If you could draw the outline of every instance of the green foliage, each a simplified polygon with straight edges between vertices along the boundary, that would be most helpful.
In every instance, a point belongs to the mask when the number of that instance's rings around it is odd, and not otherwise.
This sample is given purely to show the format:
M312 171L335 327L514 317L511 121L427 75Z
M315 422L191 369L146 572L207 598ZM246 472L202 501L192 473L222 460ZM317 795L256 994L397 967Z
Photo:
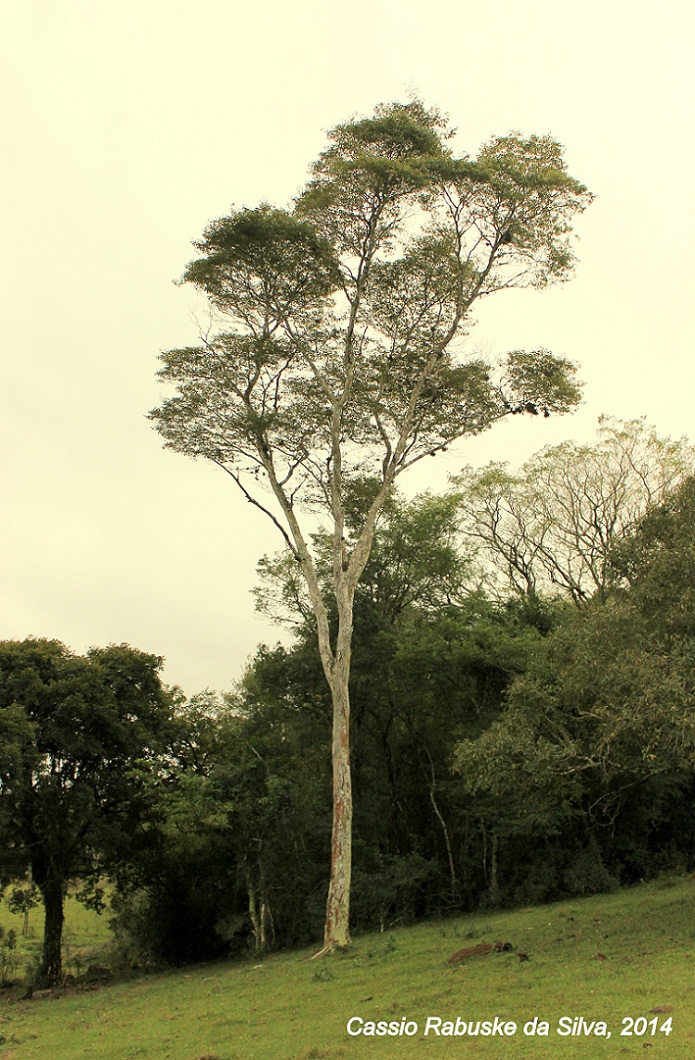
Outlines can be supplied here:
M6 932L0 925L0 986L11 983L14 980L18 970L17 935L15 929L10 929Z
M459 549L459 529L458 498L453 495L441 496L425 493L408 502L394 489L378 524L370 554L357 593L358 601L370 602L384 617L394 621L416 610L424 613L437 610L463 598L470 575L471 561ZM260 560L258 566L259 581L254 591L257 609L278 623L297 628L311 626L313 612L300 569L291 556L284 552ZM373 479L363 478L352 482L346 496L346 545L354 533L359 533L359 522L379 486ZM328 535L317 534L314 538L319 574L329 596L331 542Z
M511 411L536 413L542 412L546 417L553 413L569 412L581 400L581 387L575 382L572 364L565 359L555 357L548 350L542 349L531 353L519 350L510 352L507 358L507 377L509 381L508 393L514 396L515 406Z
M407 503L395 494L393 507L388 511L376 534L372 551L363 576L361 592L377 606L382 614L395 620L416 607L420 613L430 612L454 602L460 598L468 571L469 562L457 547L458 516L456 499L449 497L439 497L426 493Z
M353 880L354 890L352 909L354 921L361 926L378 925L382 931L397 924L412 923L426 915L439 912L441 887L440 868L435 860L428 860L419 852L393 854L383 853L378 850L358 852L357 865ZM426 899L427 894L430 898L429 904Z
M474 797L471 809L478 807L480 813L491 819L498 834L547 834L556 830L560 822L570 809L573 783L563 776L566 759L566 749L543 736L525 714L511 711L505 712L503 720L494 723L478 738L459 742L455 755L455 768L462 778L463 789L471 796L486 794L479 806Z
M618 886L618 879L608 871L603 862L598 845L594 839L582 850L577 853L565 871L564 878L565 889L568 893L582 897L589 894L606 893L616 890Z
M265 204L255 209L246 209L211 223L205 230L203 240L195 244L202 257L188 265L183 280L193 283L209 295L214 305L224 311L231 298L248 326L269 336L279 327L288 312L295 312L300 305L304 311L318 307L335 288L338 281L337 267L329 245L316 234L309 224L298 219L286 211L274 209ZM272 345L268 344L264 362L273 361Z
M298 726L282 705L269 704L261 717L253 713L251 696L222 699L206 694L179 705L176 719L179 732L166 773L157 783L158 818L137 864L119 872L114 903L116 931L136 961L182 963L255 949L258 953L277 945L292 945L318 934L322 914L313 891L323 882L329 826L327 788L323 747L318 762L310 725Z
M638 607L653 634L679 654L686 653L695 634L695 532L693 528L695 509L695 478L691 477L670 493L662 503L652 508L641 521L637 533L616 544L610 556L612 574L617 581L628 587L630 600Z

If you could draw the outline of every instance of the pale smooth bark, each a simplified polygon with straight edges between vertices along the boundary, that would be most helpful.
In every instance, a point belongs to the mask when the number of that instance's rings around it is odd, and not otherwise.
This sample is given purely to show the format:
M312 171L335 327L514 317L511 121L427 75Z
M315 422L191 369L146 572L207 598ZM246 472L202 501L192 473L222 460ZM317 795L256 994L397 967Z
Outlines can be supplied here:
M349 924L352 850L352 818L353 812L350 755L350 707L348 686L349 674L349 660L347 666L343 663L331 684L333 704L332 751L333 787L333 813L331 851L331 873L326 908L324 936L324 951L345 947L350 944Z

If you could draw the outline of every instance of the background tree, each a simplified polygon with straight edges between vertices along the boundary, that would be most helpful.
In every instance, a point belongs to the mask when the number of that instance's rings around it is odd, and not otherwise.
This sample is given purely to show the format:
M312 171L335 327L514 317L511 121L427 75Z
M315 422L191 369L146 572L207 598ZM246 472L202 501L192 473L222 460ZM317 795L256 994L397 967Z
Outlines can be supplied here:
M135 860L118 865L115 900L116 929L136 960L182 962L208 960L250 949L259 954L273 947L308 943L321 927L326 861L330 843L330 776L325 759L326 736L330 733L330 716L324 712L319 721L287 694L288 673L298 662L277 650L260 649L238 690L222 697L207 692L177 704L173 739L169 753L152 778L154 807L147 843Z
M415 463L517 411L565 412L580 397L571 364L544 351L510 353L496 378L488 364L465 356L461 340L470 324L470 310L478 299L514 286L543 286L569 278L574 260L569 243L570 221L591 201L588 191L567 173L560 146L549 137L511 135L489 141L474 159L454 156L447 143L452 135L440 113L413 102L378 107L373 116L338 125L312 169L312 179L288 211L265 205L233 212L209 225L183 278L207 294L213 319L199 346L165 352L160 376L178 391L151 415L167 446L192 457L203 457L222 467L246 498L272 519L305 580L313 610L320 660L332 697L333 833L324 943L326 950L349 943L352 807L349 747L349 679L356 589L368 560L377 521L396 479ZM331 541L331 599L323 593L311 540L312 517L326 518ZM355 476L373 480L357 526L347 528L346 486ZM331 602L337 619L332 630L329 615Z
M22 930L23 937L27 937L29 933L29 915L31 910L41 903L40 893L34 884L25 885L21 887L14 887L7 899L7 905L10 912L15 914L22 915L23 919Z
M621 421L604 417L599 419L598 442L592 445L567 442L540 450L515 473L506 464L491 463L481 470L467 469L453 481L461 496L461 515L467 536L482 543L484 558L491 562L501 580L503 593L509 588L528 595L556 589L580 605L597 592L605 594L609 578L607 558L611 544L633 530L646 512L695 469L695 450L684 440L662 439L644 419Z
M64 901L69 880L89 880L108 871L108 852L132 845L141 815L142 775L158 749L169 715L169 699L158 680L161 660L123 645L91 649L86 656L77 656L55 640L29 640L0 642L0 733L9 738L0 754L0 833L7 859L3 859L5 872L16 878L28 867L45 909L44 936L39 978L53 984L62 978L61 943Z
M507 708L478 738L461 741L456 752L457 767L471 796L482 796L519 820L515 828L533 813L536 834L547 834L571 818L584 820L585 850L593 843L598 884L605 864L616 879L630 881L651 872L672 845L687 866L695 855L695 822L691 811L695 771L695 624L693 619L695 596L695 479L689 478L655 507L608 554L610 582L605 594L597 593L581 610L570 612L548 637L529 668L511 687Z

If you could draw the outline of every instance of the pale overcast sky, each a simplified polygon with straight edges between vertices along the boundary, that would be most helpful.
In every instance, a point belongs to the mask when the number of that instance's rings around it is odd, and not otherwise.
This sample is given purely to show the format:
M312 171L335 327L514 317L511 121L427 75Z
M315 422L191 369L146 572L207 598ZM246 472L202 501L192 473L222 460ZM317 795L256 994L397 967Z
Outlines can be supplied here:
M259 556L280 546L276 531L238 497L222 472L165 451L144 416L163 397L155 380L158 351L195 340L196 293L172 284L193 254L191 245L208 220L263 199L285 205L306 178L308 164L323 147L326 128L414 91L452 117L460 150L473 153L488 138L511 130L551 134L565 144L569 170L598 196L577 227L580 262L575 280L558 290L499 294L482 309L470 342L495 356L510 348L546 346L581 363L587 402L574 417L507 423L458 451L448 468L500 458L518 463L543 445L570 437L590 438L599 413L647 417L663 434L695 436L694 284L695 258L693 61L695 10L692 0L590 0L580 5L554 0L499 0L495 3L356 0L342 6L319 0L258 0L244 4L218 0L0 0L3 160L0 427L0 637L55 636L75 649L121 641L166 657L165 679L188 692L230 688L258 643L279 635L255 616L250 593ZM440 464L431 485L445 487L447 465Z

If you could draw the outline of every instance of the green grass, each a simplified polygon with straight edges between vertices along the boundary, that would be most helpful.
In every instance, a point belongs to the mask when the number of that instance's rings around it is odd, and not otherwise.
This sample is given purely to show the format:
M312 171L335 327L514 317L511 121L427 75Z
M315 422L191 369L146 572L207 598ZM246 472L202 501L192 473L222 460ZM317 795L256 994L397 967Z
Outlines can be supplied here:
M695 1059L695 883L683 879L658 882L603 896L493 915L479 915L359 937L348 954L310 961L311 952L276 954L260 962L222 963L139 979L110 987L21 1002L7 999L0 1005L0 1060L73 1060L77 1058L175 1060L317 1060L342 1057L445 1058L530 1058L668 1057L672 1060ZM428 1015L450 1020L492 1020L496 1015L519 1025L513 1037L438 1037L424 1032ZM412 1020L420 1026L414 1037L349 1037L345 1025L352 1015L367 1020ZM448 955L466 945L507 939L531 958L523 963L513 954L495 954L456 966L448 963ZM562 1015L606 1021L611 1038L559 1036L556 1028ZM673 1032L621 1037L624 1017L645 1017L661 1024L671 1016ZM524 1036L522 1026L536 1015L551 1024L548 1037ZM669 1014L652 1015L656 1006L671 1006Z

